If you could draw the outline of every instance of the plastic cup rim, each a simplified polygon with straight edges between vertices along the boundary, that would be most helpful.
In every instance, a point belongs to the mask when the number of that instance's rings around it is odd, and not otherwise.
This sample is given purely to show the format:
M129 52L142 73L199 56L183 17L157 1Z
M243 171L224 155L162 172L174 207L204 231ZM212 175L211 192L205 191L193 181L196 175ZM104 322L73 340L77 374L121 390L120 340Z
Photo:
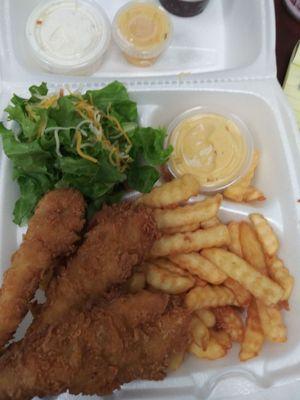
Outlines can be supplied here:
M243 164L239 171L237 172L235 177L231 179L227 182L214 185L201 185L201 192L212 193L221 191L232 185L244 176L249 169L253 158L254 148L254 143L253 136L248 127L242 119L234 113L224 108L217 106L197 106L183 112L170 122L167 128L167 134L165 142L166 146L170 144L171 137L175 129L183 120L198 114L215 114L227 118L236 124L245 140L247 151L247 155ZM178 178L179 176L173 169L169 160L167 166L169 171L173 177Z

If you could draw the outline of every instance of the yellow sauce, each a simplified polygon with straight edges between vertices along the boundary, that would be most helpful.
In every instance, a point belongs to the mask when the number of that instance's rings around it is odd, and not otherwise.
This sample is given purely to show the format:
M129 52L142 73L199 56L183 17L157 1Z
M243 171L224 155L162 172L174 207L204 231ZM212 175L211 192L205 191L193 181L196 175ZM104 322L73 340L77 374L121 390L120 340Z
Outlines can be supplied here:
M144 3L136 3L125 9L118 17L116 22L120 34L127 43L129 47L127 52L124 50L125 55L129 62L139 65L148 65L153 63L164 48L165 42L168 38L170 33L170 22L165 12L155 5ZM144 62L146 58L148 62Z
M236 124L232 121L220 115L214 114L197 114L184 120L178 124L171 134L170 143L175 147L170 159L170 168L175 175L179 176L190 173L196 176L203 187L209 187L226 185L235 178L243 166L247 157L247 146L245 140Z

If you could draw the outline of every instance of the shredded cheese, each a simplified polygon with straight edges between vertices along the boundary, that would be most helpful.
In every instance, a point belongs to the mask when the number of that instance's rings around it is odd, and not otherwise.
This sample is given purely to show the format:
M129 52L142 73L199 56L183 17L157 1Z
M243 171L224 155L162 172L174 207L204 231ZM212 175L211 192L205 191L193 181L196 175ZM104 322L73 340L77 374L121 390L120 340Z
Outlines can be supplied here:
M75 101L74 105L76 110L83 120L73 127L54 127L46 128L48 120L42 121L38 131L38 137L53 131L56 145L56 154L61 157L59 134L60 130L71 130L75 131L73 138L73 143L79 156L93 163L98 163L97 159L83 152L81 149L94 146L98 141L108 153L108 159L111 164L116 167L119 171L124 172L132 161L129 153L132 147L132 142L128 135L121 125L117 118L111 114L111 105L107 106L106 113L94 106L92 99L86 100L81 94L77 93L71 93L74 97ZM59 93L40 97L40 102L35 107L46 109L57 105L58 100L63 94L62 90ZM104 119L112 123L112 127L104 132L102 124ZM29 104L27 110L29 116L34 120L36 117L34 110Z
M76 150L79 156L85 159L94 163L98 163L98 161L97 159L86 154L81 150L82 136L80 132L78 130L75 134L76 140Z
M47 125L47 117L43 119L42 118L38 131L37 136L40 137L43 135Z
M58 129L56 129L54 130L54 134L56 145L56 152L59 157L62 157L62 155L60 151L60 144L58 132Z
M94 133L98 141L101 142L105 150L109 151L109 159L110 163L118 168L122 173L127 167L127 166L132 160L128 153L130 152L132 145L131 141L117 119L117 118L109 114L110 110L109 106L106 114L100 110L96 109L94 105L88 102L80 96L75 107L80 116L86 120L90 120L90 126L89 124L90 131ZM103 130L101 123L102 117L112 122L117 133L110 135L109 134L105 136ZM120 151L119 145L115 142L123 137L127 143L125 147L125 153Z
M53 95L44 99L39 103L39 107L45 109L47 109L51 107L56 105L57 103L58 98L59 100L60 95Z

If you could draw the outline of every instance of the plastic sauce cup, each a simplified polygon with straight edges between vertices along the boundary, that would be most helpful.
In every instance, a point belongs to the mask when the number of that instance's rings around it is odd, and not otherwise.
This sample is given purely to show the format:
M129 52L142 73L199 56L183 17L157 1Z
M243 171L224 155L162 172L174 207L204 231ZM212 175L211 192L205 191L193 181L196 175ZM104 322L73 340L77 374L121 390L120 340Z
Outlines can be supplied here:
M110 42L111 34L110 26L107 18L101 7L95 2L88 0L52 0L40 2L30 15L27 21L26 28L26 35L30 50L37 63L43 68L52 73L73 74L89 74L94 72L99 66Z
M166 12L162 8L151 2L147 1L134 1L128 3L119 10L115 16L113 23L113 36L116 43L123 53L129 63L142 67L146 67L153 64L161 54L169 45L172 37L173 31L171 20Z
M173 120L169 126L167 132L166 145L172 144L174 150L170 157L168 164L169 170L173 176L178 177L186 173L194 174L199 180L202 192L214 192L223 190L243 177L248 170L252 161L254 148L253 139L251 133L243 121L235 115L231 113L217 108L213 109L206 107L196 107L186 111Z

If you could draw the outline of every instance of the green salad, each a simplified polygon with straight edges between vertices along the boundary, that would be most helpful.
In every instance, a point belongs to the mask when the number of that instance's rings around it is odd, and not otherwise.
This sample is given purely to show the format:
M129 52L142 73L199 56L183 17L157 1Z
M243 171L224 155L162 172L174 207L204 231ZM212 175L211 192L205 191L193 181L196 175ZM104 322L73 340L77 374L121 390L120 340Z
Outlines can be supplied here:
M100 208L103 202L110 203L120 200L126 189L133 189L142 192L149 192L159 177L157 167L165 163L172 151L172 147L164 148L165 129L139 126L138 119L137 104L131 100L124 85L116 81L100 90L89 90L84 94L77 92L64 95L63 91L49 95L46 83L28 88L32 97L25 99L14 94L9 105L5 110L8 114L8 119L17 123L10 129L6 129L1 122L0 129L5 154L13 161L13 179L17 181L20 189L20 197L15 204L14 213L14 222L19 225L26 223L33 213L37 203L44 193L54 188L73 187L81 191L87 199L90 213Z

